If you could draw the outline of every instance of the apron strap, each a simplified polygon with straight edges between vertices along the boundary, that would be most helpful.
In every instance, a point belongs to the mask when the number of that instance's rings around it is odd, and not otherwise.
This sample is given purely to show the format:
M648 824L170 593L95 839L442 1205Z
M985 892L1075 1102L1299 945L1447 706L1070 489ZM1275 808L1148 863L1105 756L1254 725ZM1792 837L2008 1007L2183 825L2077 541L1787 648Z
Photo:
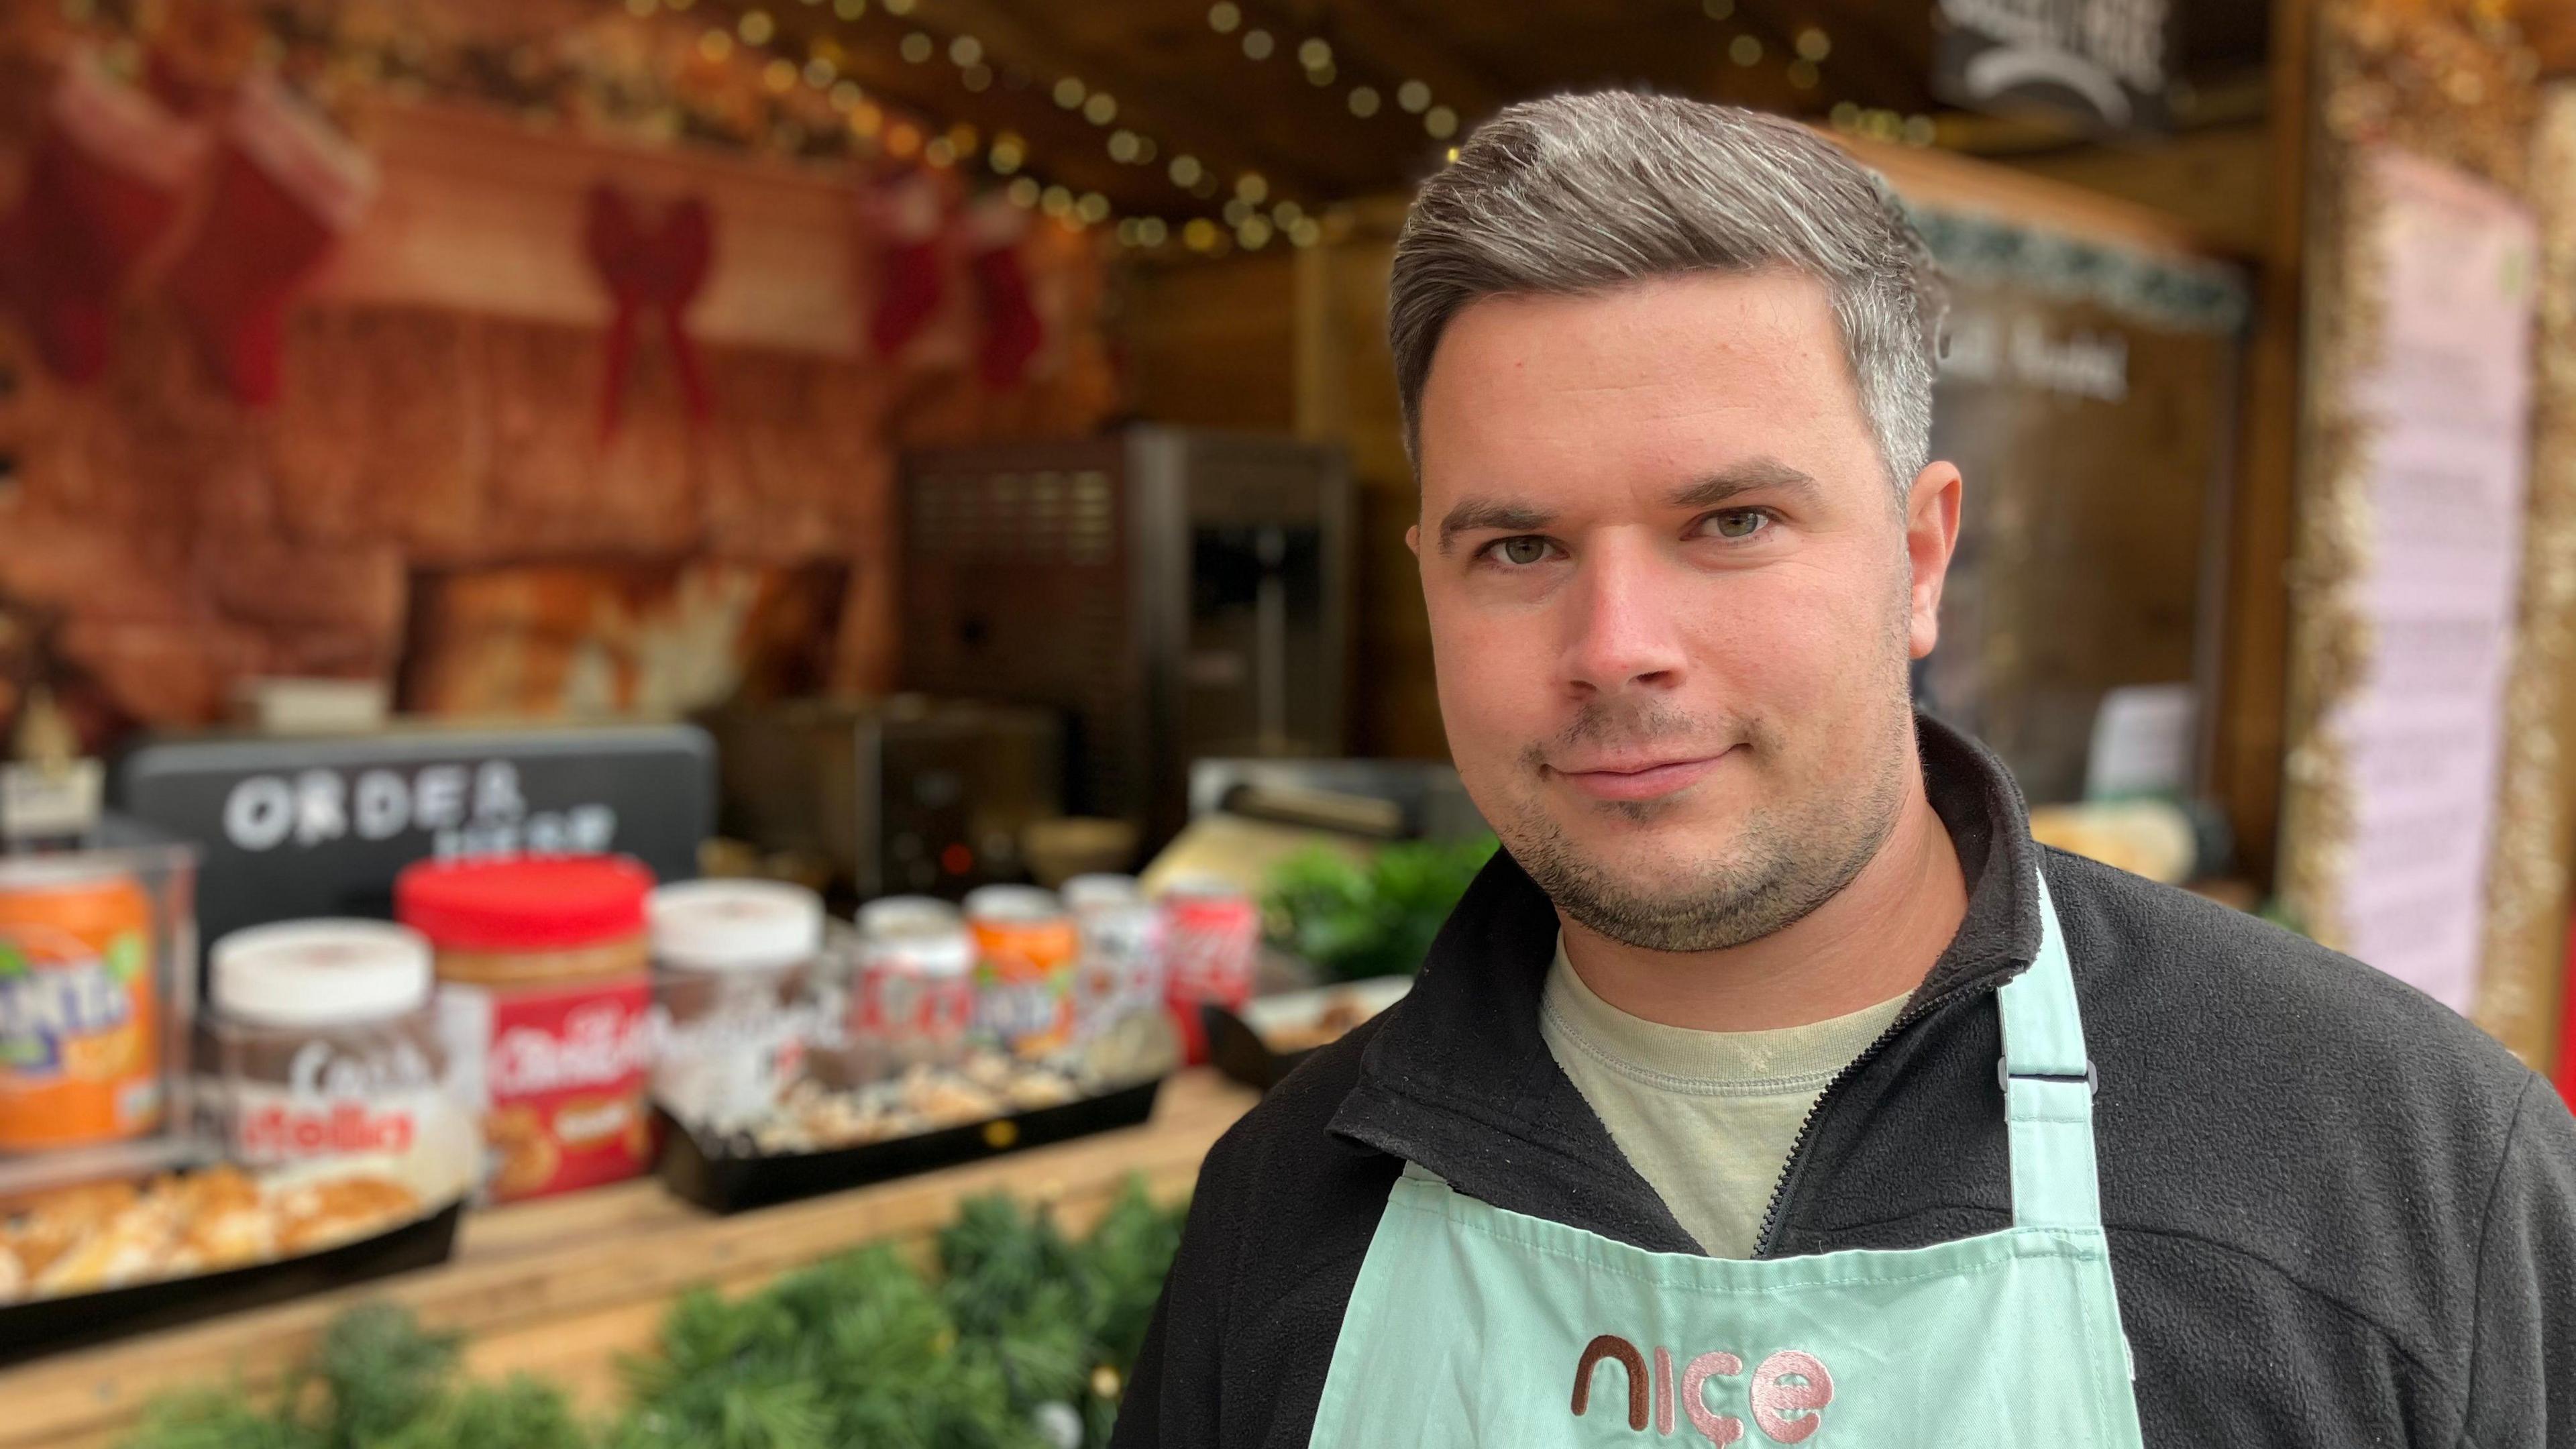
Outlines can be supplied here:
M2037 881L2042 930L2041 951L2030 967L1998 991L2005 1053L1997 1068L2005 1093L2015 1226L2098 1229L2100 1213L2092 1118L2095 1075L2085 1047L2069 959L2044 878Z

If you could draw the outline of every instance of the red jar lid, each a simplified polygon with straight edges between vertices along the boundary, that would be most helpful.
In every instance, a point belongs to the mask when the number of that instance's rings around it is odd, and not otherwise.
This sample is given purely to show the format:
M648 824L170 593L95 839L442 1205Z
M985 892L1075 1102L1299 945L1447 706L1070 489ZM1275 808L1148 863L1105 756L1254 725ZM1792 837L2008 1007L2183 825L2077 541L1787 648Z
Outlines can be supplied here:
M627 856L527 856L453 861L420 861L402 871L395 883L396 917L441 947L475 952L577 948L641 934L646 927L646 900L656 881L650 869Z

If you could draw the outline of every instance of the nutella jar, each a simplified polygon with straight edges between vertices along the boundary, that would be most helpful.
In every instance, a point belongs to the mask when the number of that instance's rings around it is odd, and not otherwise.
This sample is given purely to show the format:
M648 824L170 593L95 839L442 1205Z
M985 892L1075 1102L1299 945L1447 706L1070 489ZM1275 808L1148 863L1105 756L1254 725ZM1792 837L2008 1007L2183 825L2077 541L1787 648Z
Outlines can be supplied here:
M653 1034L646 903L654 878L642 864L626 857L572 856L420 862L396 879L397 916L427 937L435 949L439 1022L455 1092L482 1123L487 1197L505 1202L632 1177L649 1165L654 1140L646 1100Z
M471 1124L442 1087L444 1055L432 1007L432 970L430 945L414 931L377 921L327 919L284 923L235 932L216 942L209 955L210 995L225 1145L234 1162L265 1177L305 1179L372 1175L399 1183L424 1207L454 1200L472 1188L477 1154Z
M721 1134L747 1130L774 1114L785 1090L801 1073L809 1035L809 992L824 939L824 903L813 891L792 884L755 880L705 880L660 887L648 905L656 1003L663 1026L652 1074L653 1099L677 1120L697 1132Z

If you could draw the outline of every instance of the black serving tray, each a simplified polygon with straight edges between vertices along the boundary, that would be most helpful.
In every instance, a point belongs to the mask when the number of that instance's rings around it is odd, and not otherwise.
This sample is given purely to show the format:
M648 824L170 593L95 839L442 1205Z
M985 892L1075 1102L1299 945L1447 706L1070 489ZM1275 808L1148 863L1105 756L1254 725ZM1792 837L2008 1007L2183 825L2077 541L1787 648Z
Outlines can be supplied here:
M12 1366L56 1352L243 1311L384 1276L437 1265L449 1259L464 1206L462 1201L387 1232L297 1257L193 1276L0 1306L0 1367Z
M1248 1023L1222 1006L1206 1002L1199 1008L1208 1046L1209 1062L1227 1077L1265 1094L1315 1050L1274 1052Z
M730 1213L824 1194L1098 1132L1143 1123L1150 1117L1161 1077L1095 1097L907 1137L818 1152L753 1156L716 1153L665 1114L662 1119L666 1140L658 1168L665 1183L678 1197L720 1213Z
M1200 1004L1200 1027L1206 1043L1207 1060L1228 1077L1266 1094L1322 1046L1283 1050L1274 1048L1253 1023L1267 1012L1285 1026L1308 1007L1321 1014L1343 1003L1365 1006L1366 1014L1350 1028L1395 1008L1409 991L1411 980L1388 977L1347 981L1255 999L1240 1013L1213 1002Z

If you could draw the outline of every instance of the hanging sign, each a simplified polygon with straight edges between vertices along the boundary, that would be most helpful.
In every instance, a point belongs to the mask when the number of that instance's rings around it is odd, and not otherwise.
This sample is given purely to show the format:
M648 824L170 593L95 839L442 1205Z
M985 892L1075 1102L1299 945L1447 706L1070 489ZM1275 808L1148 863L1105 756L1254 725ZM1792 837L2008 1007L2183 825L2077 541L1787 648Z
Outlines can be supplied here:
M1940 0L1941 40L1936 53L1934 87L1941 96L1965 107L1992 112L2044 111L2074 118L2093 130L2160 131L2170 121L2165 99L2170 0Z

